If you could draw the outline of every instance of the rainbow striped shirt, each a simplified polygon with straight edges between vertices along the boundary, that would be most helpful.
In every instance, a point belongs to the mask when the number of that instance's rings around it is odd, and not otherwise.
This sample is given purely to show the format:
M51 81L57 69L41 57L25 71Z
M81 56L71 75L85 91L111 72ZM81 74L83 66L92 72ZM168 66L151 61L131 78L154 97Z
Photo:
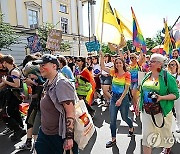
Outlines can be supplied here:
M125 72L124 74L120 75L119 76L117 72L116 74L114 69L111 69L110 71L110 75L113 77L112 82L112 92L116 94L120 94L123 93L124 89L125 89L125 85L130 85L131 81L131 76L129 72Z
M160 88L159 83L159 79L153 80L153 81L149 79L147 80L143 83L142 88L144 96L144 102L147 103L152 103L152 99L148 97L149 92L154 92L159 93Z
M140 71L140 69L138 65L138 64L134 65L135 66L130 65L131 81L132 82L137 82L138 80L138 71Z

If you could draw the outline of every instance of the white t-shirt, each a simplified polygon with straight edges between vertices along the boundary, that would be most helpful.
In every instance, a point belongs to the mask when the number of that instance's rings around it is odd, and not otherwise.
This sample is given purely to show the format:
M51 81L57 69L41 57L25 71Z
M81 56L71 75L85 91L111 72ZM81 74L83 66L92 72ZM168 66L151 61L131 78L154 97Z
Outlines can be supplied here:
M93 75L96 75L100 73L101 72L101 68L99 64L93 64Z
M113 67L115 65L111 62L107 63L103 63L105 64L105 67L109 68L109 69ZM102 75L108 75L110 73L105 72L107 71L102 70Z
M172 75L174 76L179 83L180 85L180 75L177 75L177 73L173 74ZM179 91L180 93L180 88ZM177 77L178 78L176 78L176 77Z

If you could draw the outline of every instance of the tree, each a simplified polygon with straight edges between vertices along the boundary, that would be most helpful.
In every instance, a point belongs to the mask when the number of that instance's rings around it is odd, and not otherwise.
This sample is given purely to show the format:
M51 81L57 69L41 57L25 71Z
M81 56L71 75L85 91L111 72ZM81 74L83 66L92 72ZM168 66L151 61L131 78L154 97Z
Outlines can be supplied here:
M146 38L146 45L148 50L150 50L156 46L157 44L158 46L157 41L156 43L153 39L149 38Z
M102 44L102 45L101 49L102 47L102 52L106 54L107 53L111 54L112 55L116 54L116 52L112 51L114 52L111 51L108 45L104 44Z
M128 51L129 50L131 52L136 52L136 50L134 46L133 45L133 41L132 40L128 40L127 42L127 46L123 48L123 51Z
M50 50L46 48L46 44L48 36L49 31L55 27L53 24L49 23L43 23L43 24L42 26L38 28L38 36L40 40L42 47L43 51L48 51ZM61 42L60 47L60 51L62 52L69 51L71 47L69 42L67 41L63 41L65 42Z
M10 47L10 45L18 43L18 39L19 37L16 33L12 26L7 23L4 23L3 18L3 14L0 13L0 51L3 47L4 48L11 50Z
M48 36L49 31L54 28L53 24L47 23L43 23L43 25L42 26L38 28L38 36L40 40L43 52L46 51L50 50L46 48L46 44Z
M62 42L60 46L60 50L61 52L65 52L70 51L70 48L73 48L69 45L71 44L67 41L63 41L65 42Z
M160 30L161 31L157 31L157 33L155 37L152 39L157 43L155 44L159 45L163 42L164 38L162 35L162 31Z

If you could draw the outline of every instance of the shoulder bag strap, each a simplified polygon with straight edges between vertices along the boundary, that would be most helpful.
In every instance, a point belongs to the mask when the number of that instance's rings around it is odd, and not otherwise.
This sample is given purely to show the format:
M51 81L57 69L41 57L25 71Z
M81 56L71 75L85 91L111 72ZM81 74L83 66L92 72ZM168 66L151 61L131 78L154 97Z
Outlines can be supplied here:
M162 126L158 126L155 119L154 115L153 115L151 111L151 116L154 124L155 124L156 127L161 128L163 127L165 123L164 116L162 114L163 117L163 121L161 125Z
M138 62L137 63L139 70L140 71L142 71L140 66Z

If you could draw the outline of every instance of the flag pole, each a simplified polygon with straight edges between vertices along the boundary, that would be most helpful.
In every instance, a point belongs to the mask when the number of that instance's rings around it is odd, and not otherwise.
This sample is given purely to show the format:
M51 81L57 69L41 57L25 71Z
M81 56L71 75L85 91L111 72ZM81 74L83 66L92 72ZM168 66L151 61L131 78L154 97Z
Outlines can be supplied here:
M171 28L170 31L172 30L180 18L180 16L179 16Z
M104 14L105 9L104 11L105 7L105 0L103 0L103 4L102 15L102 24L101 37L101 42L100 40L101 46L101 51L102 49L102 45L103 33L104 25L103 27Z
M180 18L180 15L176 20L175 22L169 31L170 32L174 27ZM163 41L164 43L165 38L164 38L160 45L162 45ZM164 18L163 17L163 19L164 19Z

